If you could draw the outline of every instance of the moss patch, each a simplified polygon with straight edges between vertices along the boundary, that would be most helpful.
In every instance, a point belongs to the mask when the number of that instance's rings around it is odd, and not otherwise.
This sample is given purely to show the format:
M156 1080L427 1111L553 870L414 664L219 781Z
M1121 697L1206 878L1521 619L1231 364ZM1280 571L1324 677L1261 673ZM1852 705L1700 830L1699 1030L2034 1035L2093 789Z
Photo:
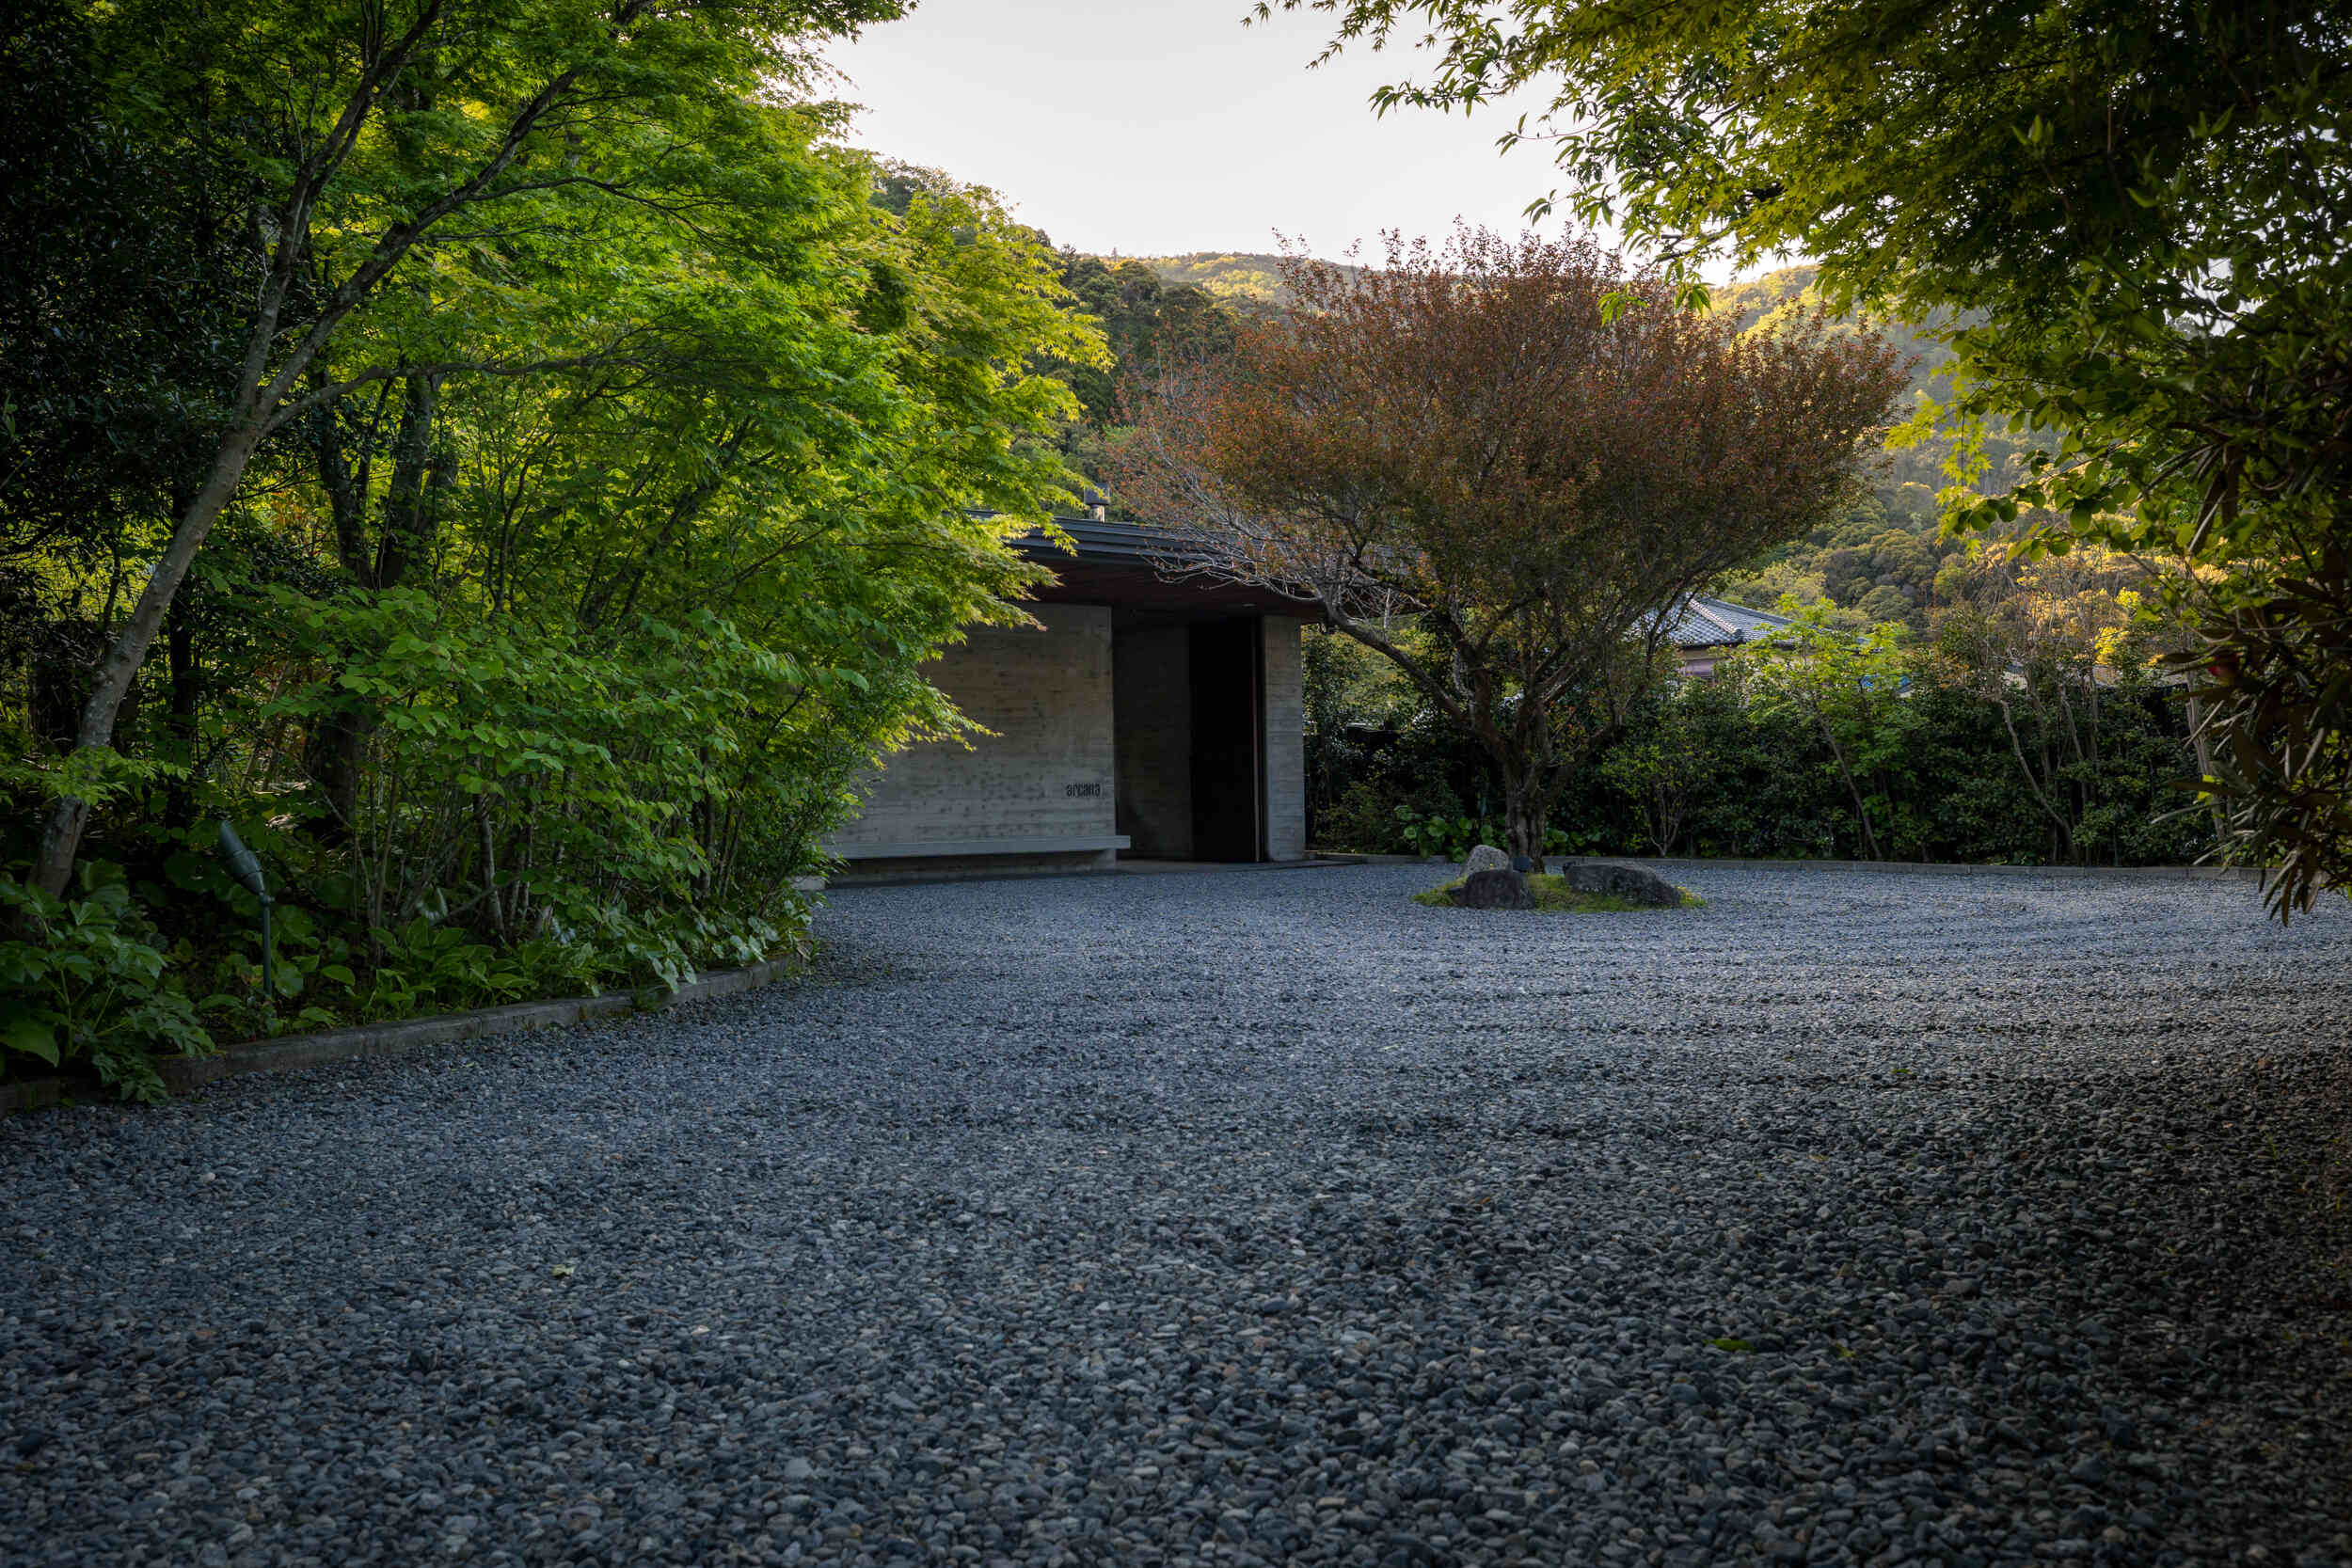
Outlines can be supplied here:
M1583 893L1573 890L1563 876L1534 873L1526 879L1537 911L1558 912L1634 912L1645 908L1614 895ZM1459 878L1442 886L1411 895L1414 902L1426 906L1443 908L1455 907L1455 894L1468 879ZM1682 908L1704 907L1705 900L1687 890L1679 889Z

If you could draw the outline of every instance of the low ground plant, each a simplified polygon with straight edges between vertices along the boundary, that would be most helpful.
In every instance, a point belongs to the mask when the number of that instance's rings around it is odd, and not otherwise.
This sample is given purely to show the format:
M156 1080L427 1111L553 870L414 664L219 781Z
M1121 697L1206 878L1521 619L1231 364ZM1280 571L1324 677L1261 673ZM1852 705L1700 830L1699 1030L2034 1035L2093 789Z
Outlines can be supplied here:
M0 930L14 926L21 935L0 942L0 1074L13 1065L86 1071L131 1100L160 1101L166 1092L154 1062L160 1055L209 1055L215 1047L193 1002L167 973L169 961L117 870L98 863L85 863L78 873L78 897L58 900L0 874Z
M1537 873L1526 878L1537 911L1587 913L1640 911L1645 907L1613 895L1581 892L1571 887L1565 876ZM1456 895L1468 880L1461 877L1436 888L1411 895L1414 902L1427 907L1456 908ZM1704 907L1705 900L1687 890L1681 889L1681 908Z

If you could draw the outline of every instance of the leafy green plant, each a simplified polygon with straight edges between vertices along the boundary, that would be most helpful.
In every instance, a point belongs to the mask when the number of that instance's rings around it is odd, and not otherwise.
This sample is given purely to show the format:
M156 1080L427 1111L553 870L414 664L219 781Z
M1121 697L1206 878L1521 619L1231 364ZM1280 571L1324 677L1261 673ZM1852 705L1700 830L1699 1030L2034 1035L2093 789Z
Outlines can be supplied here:
M47 1069L87 1068L127 1099L160 1101L167 1092L154 1060L164 1054L197 1056L211 1053L215 1046L187 996L166 981L167 955L149 941L119 872L92 861L78 873L83 897L60 901L0 874L0 921L39 933L39 939L0 941L0 1072L37 1063Z
M1915 658L1900 643L1901 627L1881 624L1856 635L1831 626L1824 608L1784 600L1779 610L1795 624L1766 636L1750 656L1760 660L1754 693L1762 705L1800 716L1817 728L1828 753L1828 768L1851 803L1868 858L1878 861L1914 848L1919 835L1915 816L1902 810L1909 761L1917 753L1912 740L1920 724L1917 707L1907 699L1914 684Z
M1497 824L1481 822L1464 815L1422 814L1405 804L1395 807L1395 816L1400 826L1399 837L1407 845L1409 852L1426 855L1441 855L1458 861L1481 842L1498 842Z
M368 977L367 990L358 993L360 1008L367 1017L398 1018L516 1000L530 988L528 971L458 927L437 926L422 915L398 928L372 933L382 957Z

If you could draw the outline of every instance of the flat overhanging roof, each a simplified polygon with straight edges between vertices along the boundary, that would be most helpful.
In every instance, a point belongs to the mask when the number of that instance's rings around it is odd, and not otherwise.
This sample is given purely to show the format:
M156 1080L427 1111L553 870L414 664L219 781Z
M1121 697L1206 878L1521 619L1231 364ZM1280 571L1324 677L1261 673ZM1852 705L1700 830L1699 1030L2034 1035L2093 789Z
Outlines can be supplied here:
M1184 553L1181 539L1161 529L1086 518L1057 518L1055 523L1077 547L1074 554L1036 531L1012 541L1024 555L1051 568L1057 581L1040 585L1034 595L1039 602L1097 604L1146 610L1177 616L1210 617L1254 611L1320 620L1321 609L1313 602L1208 577L1185 578L1178 575Z

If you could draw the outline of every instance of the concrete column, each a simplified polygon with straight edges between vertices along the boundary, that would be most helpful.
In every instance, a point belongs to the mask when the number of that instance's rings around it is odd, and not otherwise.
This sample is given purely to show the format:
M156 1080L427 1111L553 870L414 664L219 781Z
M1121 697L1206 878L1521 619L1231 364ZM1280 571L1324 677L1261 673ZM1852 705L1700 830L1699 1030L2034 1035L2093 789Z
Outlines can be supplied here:
M1303 723L1303 619L1269 615L1263 620L1263 659L1262 752L1266 797L1264 840L1270 861L1303 860L1307 855Z

